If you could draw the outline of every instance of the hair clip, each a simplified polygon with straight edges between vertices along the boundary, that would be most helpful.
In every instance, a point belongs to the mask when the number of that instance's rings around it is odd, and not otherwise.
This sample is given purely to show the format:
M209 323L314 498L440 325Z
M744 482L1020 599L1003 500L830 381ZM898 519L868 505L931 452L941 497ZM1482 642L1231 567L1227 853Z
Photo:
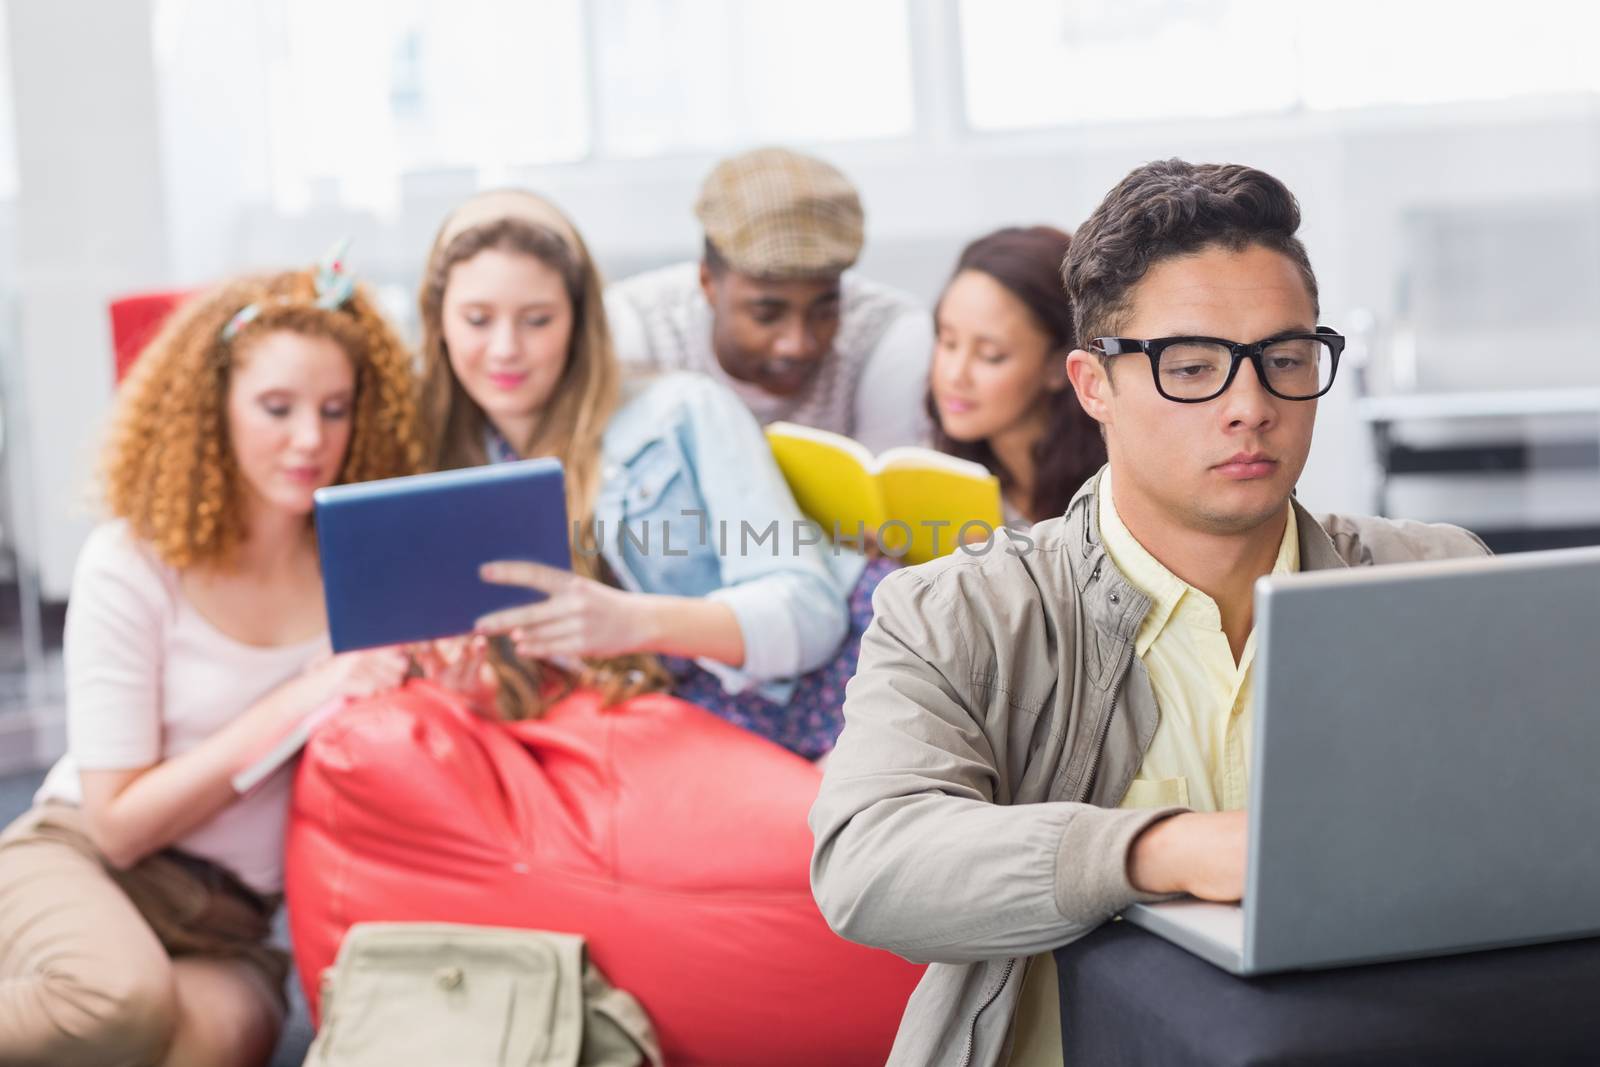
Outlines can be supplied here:
M349 238L341 238L319 261L314 277L314 285L317 296L315 306L328 310L335 310L344 305L354 292L356 277L345 268L343 260L349 244Z
M354 292L356 280L344 265L343 258L349 244L349 238L341 238L318 262L313 277L315 297L313 306L326 310L337 310L347 303ZM258 303L251 303L242 308L229 319L221 332L223 342L231 342L242 329L262 314L262 306Z
M229 320L222 330L221 337L224 342L231 342L241 329L260 315L261 309L258 304L252 303L242 308L233 316Z

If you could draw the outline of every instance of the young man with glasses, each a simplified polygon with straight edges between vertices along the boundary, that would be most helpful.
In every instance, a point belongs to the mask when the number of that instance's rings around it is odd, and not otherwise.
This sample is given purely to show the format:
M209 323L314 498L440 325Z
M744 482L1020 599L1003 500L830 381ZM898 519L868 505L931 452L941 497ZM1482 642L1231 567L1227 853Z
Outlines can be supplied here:
M1318 399L1333 385L1344 338L1319 324L1316 280L1298 237L1299 205L1279 180L1252 168L1167 161L1138 167L1110 193L1076 234L1063 273L1078 319L1079 344L1066 369L1084 409L1102 425L1110 463L1075 496L1065 515L995 544L891 575L880 587L845 706L846 725L812 813L814 893L825 916L843 936L932 963L903 1017L891 1064L1060 1064L1061 1048L1052 951L1133 903L1175 893L1231 902L1244 890L1254 580L1269 573L1485 553L1480 541L1458 528L1367 518L1310 515L1291 496L1309 451Z

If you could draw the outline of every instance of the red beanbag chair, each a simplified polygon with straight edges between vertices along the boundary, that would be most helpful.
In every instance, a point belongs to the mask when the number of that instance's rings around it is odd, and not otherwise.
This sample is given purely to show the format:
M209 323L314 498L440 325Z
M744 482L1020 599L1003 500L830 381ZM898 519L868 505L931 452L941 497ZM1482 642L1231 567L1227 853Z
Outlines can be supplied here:
M907 999L922 970L888 953L851 944L830 932L812 900L807 877L812 840L805 820L821 776L811 764L690 704L659 694L604 710L591 692L569 696L538 721L499 724L476 717L459 697L428 683L416 682L340 713L313 737L298 771L287 851L286 891L297 966L314 1012L319 973L333 961L346 928L359 921L451 921L579 933L605 976L640 999L656 1025L668 1063L676 1065L875 1065L884 1062Z
M113 300L109 306L112 329L116 381L120 383L137 357L149 341L153 339L166 319L190 293L182 290L173 290L132 294Z

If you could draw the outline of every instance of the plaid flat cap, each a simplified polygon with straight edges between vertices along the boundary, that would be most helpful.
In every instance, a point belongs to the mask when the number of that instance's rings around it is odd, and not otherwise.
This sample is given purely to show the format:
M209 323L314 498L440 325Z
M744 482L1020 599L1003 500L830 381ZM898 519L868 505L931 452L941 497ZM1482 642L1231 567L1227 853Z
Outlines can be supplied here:
M694 209L707 238L732 269L742 274L771 279L811 278L839 273L856 262L863 243L863 212L857 190L841 172L822 160L784 148L770 146L725 159L715 167L704 181Z

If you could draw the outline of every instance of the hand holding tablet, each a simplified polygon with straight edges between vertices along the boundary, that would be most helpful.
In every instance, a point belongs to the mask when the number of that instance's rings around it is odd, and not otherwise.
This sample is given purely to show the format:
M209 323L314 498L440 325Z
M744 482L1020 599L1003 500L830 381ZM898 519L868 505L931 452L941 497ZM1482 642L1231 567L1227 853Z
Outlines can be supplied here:
M315 514L332 648L337 652L467 634L481 617L546 599L546 592L528 583L495 584L479 576L483 564L502 561L541 565L543 573L572 575L561 463L553 459L537 459L324 488L315 493Z
M638 595L626 593L591 579L538 563L503 560L485 565L479 572L484 581L503 586L534 591L545 599L495 612L478 619L475 629L485 633L509 633L520 656L543 659L624 654L639 649L650 641L649 612L642 611Z

